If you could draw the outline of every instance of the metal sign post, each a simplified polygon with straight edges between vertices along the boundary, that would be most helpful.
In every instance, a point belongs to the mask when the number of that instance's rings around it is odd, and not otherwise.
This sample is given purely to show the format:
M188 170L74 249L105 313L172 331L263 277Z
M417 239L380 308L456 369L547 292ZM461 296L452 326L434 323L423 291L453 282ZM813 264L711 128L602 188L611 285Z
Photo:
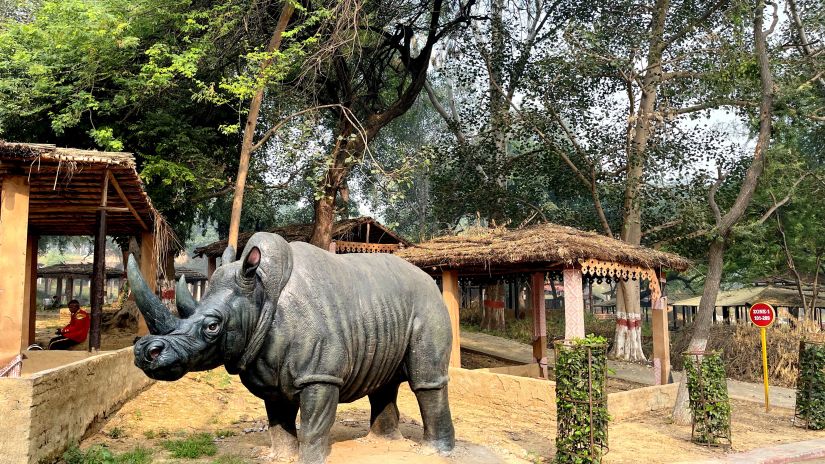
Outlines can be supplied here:
M767 353L766 328L773 324L776 318L776 313L773 307L766 303L757 303L752 305L748 313L750 319L753 324L760 328L760 332L762 352L763 373L765 394L765 406L766 412L769 412L769 392L768 369Z

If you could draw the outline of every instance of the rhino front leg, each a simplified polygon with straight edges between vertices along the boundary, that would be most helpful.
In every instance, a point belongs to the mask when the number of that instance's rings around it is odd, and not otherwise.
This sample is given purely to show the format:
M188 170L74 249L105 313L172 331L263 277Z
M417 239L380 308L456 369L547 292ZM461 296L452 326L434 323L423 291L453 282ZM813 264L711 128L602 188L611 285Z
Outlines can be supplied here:
M418 401L424 428L424 440L425 444L432 446L440 453L449 453L455 446L455 435L449 406L447 385L436 389L419 389L414 392Z
M300 453L300 462L304 464L323 464L330 451L330 431L335 419L339 396L339 387L329 384L319 383L307 385L301 392L300 397L301 427L298 434Z
M269 431L272 445L271 452L271 457L277 461L293 461L298 455L298 443L296 425L296 419L298 411L297 406L287 402L265 401L265 405L269 424Z

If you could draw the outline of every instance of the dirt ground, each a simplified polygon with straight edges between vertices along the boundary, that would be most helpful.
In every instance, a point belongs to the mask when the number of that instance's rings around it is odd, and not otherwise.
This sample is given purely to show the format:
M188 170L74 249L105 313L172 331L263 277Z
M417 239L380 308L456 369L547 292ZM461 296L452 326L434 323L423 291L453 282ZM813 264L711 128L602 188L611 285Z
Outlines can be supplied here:
M218 369L213 371L189 374L177 382L158 382L129 402L102 424L102 428L81 443L82 449L101 443L117 453L130 451L138 447L151 449L153 462L230 463L268 463L268 442L263 402L247 392L237 377ZM369 424L369 404L366 399L350 404L340 405L332 433L333 445L329 463L401 464L458 463L498 464L552 462L556 427L554 415L547 411L510 411L503 414L487 405L455 397L450 398L457 439L457 449L448 457L426 454L419 445L422 436L421 419L414 396L403 387L399 396L403 441L377 441L366 437ZM691 427L672 425L666 410L618 422L610 422L610 452L605 456L604 463L661 463L684 462L725 455L725 450L700 446L690 443ZM793 411L775 408L767 415L759 404L733 400L732 452L784 443L825 437L825 432L813 432L794 427L791 423ZM215 438L219 453L212 457L192 460L173 460L162 446L161 441L206 431L221 438ZM101 337L105 350L131 345L133 334L127 331L114 331ZM49 338L59 323L56 316L38 315L37 326L38 339ZM469 367L494 367L501 364L494 360L478 358L469 363ZM638 387L629 382L614 382L608 386L612 392ZM87 349L84 343L75 349Z

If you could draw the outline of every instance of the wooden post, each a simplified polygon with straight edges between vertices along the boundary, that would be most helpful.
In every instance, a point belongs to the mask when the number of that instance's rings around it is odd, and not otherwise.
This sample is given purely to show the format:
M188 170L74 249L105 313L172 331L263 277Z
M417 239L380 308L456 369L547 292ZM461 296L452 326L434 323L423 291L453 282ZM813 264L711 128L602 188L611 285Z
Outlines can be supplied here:
M459 289L458 284L457 271L453 270L445 270L442 275L443 299L450 316L452 332L452 348L450 362L450 367L461 367L459 317Z
M652 328L653 332L654 370L655 385L660 385L670 383L670 352L669 335L667 319L667 302L664 293L666 281L663 274L659 274L661 294L659 298L651 301L653 312L653 319Z
M157 279L157 258L154 252L154 242L155 238L153 234L149 232L145 232L141 234L140 255L140 270L147 285L152 291L156 291ZM138 327L137 336L143 336L149 334L148 327L141 313L138 316Z
M26 277L24 293L25 293L25 303L23 307L23 341L21 346L24 349L35 342L35 329L37 302L37 259L38 237L29 235L27 239L26 254Z
M545 305L544 290L545 272L536 272L532 274L531 282L533 333L533 357L539 365L540 371L540 375L543 379L548 377L547 337L546 314Z
M208 256L207 261L208 262L207 267L207 278L211 278L217 267L216 262L217 258L214 256Z
M194 290L195 288L194 297L196 301L200 301L202 293L203 283L203 281L199 281L194 284Z
M78 289L77 298L79 301L82 300L83 296L83 292L84 284L85 279L81 278L79 279L78 280Z
M63 294L63 281L62 277L57 277L57 286L54 295L49 295L52 296L56 295L58 298L57 306L59 307L62 302Z
M94 247L93 274L90 284L91 322L90 320L89 347L89 351L94 352L100 350L101 338L101 332L102 310L105 300L105 292L104 288L106 276L105 271L106 238L107 232L107 218L105 209L101 208L97 214L97 226ZM102 208L106 206L107 197L106 192L108 187L108 183L104 182L103 198L101 204Z
M574 268L567 268L563 270L564 300L565 339L584 338L585 334L584 323L583 293L582 282L582 273L580 269Z
M27 297L25 283L28 273L26 269L27 258L29 201L29 187L24 176L11 176L3 178L0 196L0 270L0 342L0 365L5 365L22 350L24 343L24 310Z
M71 276L67 278L66 289L66 303L67 303L73 299L74 299L74 278Z

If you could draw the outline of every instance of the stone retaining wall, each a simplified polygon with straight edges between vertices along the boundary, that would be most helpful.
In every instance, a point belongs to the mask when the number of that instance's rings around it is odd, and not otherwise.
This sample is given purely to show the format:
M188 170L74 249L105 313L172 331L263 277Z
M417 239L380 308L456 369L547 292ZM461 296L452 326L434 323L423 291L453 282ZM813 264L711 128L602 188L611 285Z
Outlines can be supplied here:
M119 407L151 384L152 380L133 365L132 347L104 353L57 368L36 373L26 377L14 379L0 379L0 440L0 464L33 464L56 461L68 446L79 441Z
M469 398L499 410L503 413L509 413L515 410L528 408L556 412L555 395L555 382L533 378L492 372L486 369L473 370L450 368L450 397ZM653 411L672 408L675 403L678 383L659 386L652 386L608 394L608 410L612 421L619 421ZM508 372L533 372L533 365L507 367Z

